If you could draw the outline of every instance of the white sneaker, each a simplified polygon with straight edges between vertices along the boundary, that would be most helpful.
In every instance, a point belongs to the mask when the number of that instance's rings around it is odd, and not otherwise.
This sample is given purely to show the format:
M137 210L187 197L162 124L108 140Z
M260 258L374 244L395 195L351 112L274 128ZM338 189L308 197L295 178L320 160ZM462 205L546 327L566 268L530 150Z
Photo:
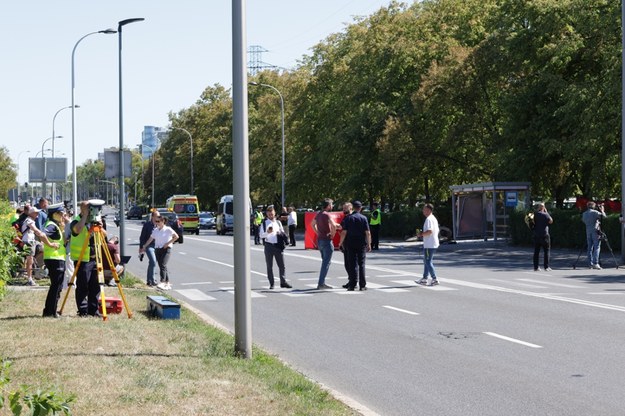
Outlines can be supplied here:
M157 288L162 290L166 290L166 284L163 282L161 282L156 285Z
M600 265L598 264L593 264L591 267L591 268L596 270L600 270L602 269Z
M164 290L170 290L172 289L171 284L167 283L165 283L164 288Z

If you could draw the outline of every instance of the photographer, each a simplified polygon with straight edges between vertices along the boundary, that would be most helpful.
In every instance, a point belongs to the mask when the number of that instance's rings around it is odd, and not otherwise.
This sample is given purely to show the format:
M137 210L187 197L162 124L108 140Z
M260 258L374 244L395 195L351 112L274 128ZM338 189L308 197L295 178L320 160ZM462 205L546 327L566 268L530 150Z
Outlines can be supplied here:
M594 202L590 201L587 205L587 210L582 215L582 221L586 227L586 237L587 243L589 264L590 268L600 270L601 266L599 265L600 253L600 245L601 243L600 238L601 230L600 223L601 219L606 217L603 204L598 205Z
M541 271L538 265L539 261L539 256L541 248L544 250L544 260L543 265L545 271L551 271L549 264L550 244L549 225L553 223L553 219L548 213L544 203L538 203L536 206L536 210L534 214L534 226L533 230L534 246L534 254L533 259L534 271Z
M70 256L76 266L80 259L80 264L76 276L76 302L79 316L100 316L98 305L98 296L100 292L96 262L95 242L93 233L91 231L93 227L102 225L97 216L90 215L92 203L83 200L80 204L80 213L77 219L71 222L70 227L71 231L70 250ZM102 230L103 237L106 237L106 231ZM84 252L81 250L85 247Z

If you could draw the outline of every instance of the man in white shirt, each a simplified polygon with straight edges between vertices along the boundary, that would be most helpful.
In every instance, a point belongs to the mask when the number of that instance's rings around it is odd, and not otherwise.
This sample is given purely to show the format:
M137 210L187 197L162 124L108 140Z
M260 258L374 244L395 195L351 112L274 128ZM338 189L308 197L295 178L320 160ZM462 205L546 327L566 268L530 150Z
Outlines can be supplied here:
M297 215L294 207L292 206L290 207L289 208L289 213L287 223L289 231L289 240L290 246L296 246L295 233L295 232L297 225Z
M439 227L437 219L433 214L433 204L427 203L423 209L425 220L422 232L419 232L417 236L423 238L424 260L424 267L423 278L415 283L424 285L428 285L428 277L432 277L429 286L434 286L439 284L433 264L433 258L436 251L439 246Z

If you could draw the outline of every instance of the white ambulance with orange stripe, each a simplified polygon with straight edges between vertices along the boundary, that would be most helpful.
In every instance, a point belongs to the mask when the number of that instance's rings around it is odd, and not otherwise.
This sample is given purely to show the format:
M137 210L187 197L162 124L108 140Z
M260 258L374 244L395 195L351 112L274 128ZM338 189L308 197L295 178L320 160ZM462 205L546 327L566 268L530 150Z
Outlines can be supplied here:
M199 235L199 205L196 195L174 195L168 198L166 202L166 206L168 210L176 213L183 227L185 233L194 233Z

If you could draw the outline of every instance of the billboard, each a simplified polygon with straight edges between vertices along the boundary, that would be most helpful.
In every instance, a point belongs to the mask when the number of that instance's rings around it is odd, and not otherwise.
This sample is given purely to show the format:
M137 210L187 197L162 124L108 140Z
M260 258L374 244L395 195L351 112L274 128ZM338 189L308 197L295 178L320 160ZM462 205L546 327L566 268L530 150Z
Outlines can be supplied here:
M119 151L115 150L105 150L104 153L105 173L105 177L108 179L119 177ZM124 177L128 178L132 176L132 153L128 150L124 150Z
M65 183L67 180L67 158L29 158L29 182Z

